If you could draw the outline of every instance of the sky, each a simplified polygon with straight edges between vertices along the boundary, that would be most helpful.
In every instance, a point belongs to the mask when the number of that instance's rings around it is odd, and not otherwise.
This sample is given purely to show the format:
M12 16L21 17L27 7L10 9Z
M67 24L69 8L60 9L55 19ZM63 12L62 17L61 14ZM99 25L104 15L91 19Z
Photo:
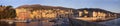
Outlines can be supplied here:
M0 0L0 5L11 5L15 8L22 5L25 5L30 4L28 5L37 4L50 6L60 6L65 7L78 9L81 8L99 8L109 11L117 13L120 13L120 0Z

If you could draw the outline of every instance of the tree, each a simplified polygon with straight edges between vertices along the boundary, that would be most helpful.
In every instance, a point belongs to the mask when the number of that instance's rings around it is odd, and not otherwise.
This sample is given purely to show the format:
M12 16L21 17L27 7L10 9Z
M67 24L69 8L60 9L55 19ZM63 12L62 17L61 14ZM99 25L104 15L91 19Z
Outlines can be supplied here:
M4 9L4 10L0 12L0 19L1 19L4 18L2 19L7 18L15 18L16 16L15 8L14 10L12 7L13 6L7 6L4 8L0 8L0 9Z

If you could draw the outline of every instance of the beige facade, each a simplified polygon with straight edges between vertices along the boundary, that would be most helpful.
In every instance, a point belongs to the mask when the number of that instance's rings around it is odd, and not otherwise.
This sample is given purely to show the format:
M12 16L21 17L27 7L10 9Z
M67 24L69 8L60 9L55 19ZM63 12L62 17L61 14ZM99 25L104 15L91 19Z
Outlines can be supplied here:
M30 16L30 11L28 11L28 10L24 8L19 8L21 9L16 9L16 11L17 19L24 20L29 18Z
M30 11L30 9L22 8L18 9L16 9L17 18L20 19L29 19L27 18L31 19L35 19L48 18L53 18L60 17L60 15L64 16L64 17L68 16L65 14L70 14L71 12L72 11L58 9L42 9Z
M33 16L31 17L35 18L33 17L38 18L42 18L40 17L45 18L53 18L57 16L58 15L51 10L37 10L32 12L33 14Z

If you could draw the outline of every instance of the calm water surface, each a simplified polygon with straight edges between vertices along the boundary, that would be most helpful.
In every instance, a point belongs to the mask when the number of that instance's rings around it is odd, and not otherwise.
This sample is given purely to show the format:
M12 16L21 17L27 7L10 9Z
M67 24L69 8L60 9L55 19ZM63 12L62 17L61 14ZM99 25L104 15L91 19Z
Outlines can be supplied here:
M35 22L25 23L19 22L10 24L7 22L0 22L0 26L53 26L54 23L53 22L43 21L37 21Z

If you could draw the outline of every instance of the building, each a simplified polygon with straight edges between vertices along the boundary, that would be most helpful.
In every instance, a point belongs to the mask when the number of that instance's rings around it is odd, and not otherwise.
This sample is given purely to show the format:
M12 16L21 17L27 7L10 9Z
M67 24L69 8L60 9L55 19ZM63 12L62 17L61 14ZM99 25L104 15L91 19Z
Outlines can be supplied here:
M103 10L99 8L82 8L77 10L77 12L76 12L79 16L76 16L81 18L86 18L85 20L87 20L87 18L91 18L91 20L89 19L90 21L93 20L96 21L96 20L109 20L109 19L114 19L119 17L117 17L117 13L113 13L114 12L106 11L106 10ZM84 19L83 19L84 20Z
M31 11L30 13L30 11L24 8L20 8L16 9L16 11L17 19L22 20L28 19L30 16Z
M50 18L63 17L68 17L68 14L72 14L72 8L57 7L48 6L36 5L24 5L22 6L18 6L20 7L16 8L17 18L20 19L29 19L27 18L32 19L39 19Z
M47 18L53 19L59 17L70 17L77 18L75 17L82 18L86 18L94 20L105 20L118 18L118 14L113 12L108 11L98 8L84 8L78 9L68 8L56 6L52 7L54 6L50 6L36 5L23 5L21 6L20 6L16 8L17 18L22 19L49 19Z

